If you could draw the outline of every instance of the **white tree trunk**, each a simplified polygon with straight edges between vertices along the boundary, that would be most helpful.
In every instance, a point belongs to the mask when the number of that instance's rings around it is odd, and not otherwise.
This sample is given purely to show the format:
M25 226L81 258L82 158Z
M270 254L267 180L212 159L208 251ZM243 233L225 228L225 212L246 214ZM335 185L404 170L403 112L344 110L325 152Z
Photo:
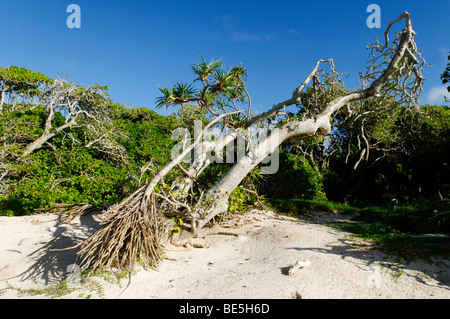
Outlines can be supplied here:
M329 115L325 115L317 119L307 119L288 122L282 126L273 130L270 134L257 144L255 148L251 150L228 171L207 193L206 200L213 203L212 207L206 211L203 215L197 218L197 223L195 229L199 230L210 220L219 214L227 211L229 197L235 188L239 185L246 175L276 150L281 143L291 137L302 135L314 135L318 131L322 134L327 134L331 129L329 122Z
M0 112L2 111L4 103L4 100L6 89L2 89L2 91L0 93Z
M185 179L181 183L175 187L175 191L180 192L186 194L192 189L194 182L209 165L213 163L214 157L210 156L213 152L216 154L222 153L223 150L239 136L240 131L239 129L231 132L221 137L215 141L205 141L198 145L194 149L194 158L193 162L186 171L187 175Z

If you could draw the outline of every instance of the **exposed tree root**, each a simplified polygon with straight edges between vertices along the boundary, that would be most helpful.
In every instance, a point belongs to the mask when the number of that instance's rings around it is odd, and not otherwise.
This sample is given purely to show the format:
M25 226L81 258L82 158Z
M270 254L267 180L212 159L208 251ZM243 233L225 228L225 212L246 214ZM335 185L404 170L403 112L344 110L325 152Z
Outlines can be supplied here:
M105 220L101 228L91 236L83 243L79 254L83 256L82 267L91 269L115 267L121 269L125 269L133 271L137 262L146 268L154 267L161 259L161 249L160 242L161 236L164 232L164 222L162 216L158 213L155 202L155 196L153 192L150 200L147 205L141 205L144 193L142 190L130 199L132 200L126 204L111 208L102 215L102 219Z

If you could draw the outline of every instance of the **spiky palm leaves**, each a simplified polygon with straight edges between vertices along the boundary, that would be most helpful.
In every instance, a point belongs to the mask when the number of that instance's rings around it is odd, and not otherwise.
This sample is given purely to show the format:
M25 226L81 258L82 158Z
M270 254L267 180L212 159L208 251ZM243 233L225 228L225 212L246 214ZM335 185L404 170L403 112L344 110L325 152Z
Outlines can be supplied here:
M160 87L159 89L163 96L157 98L157 108L176 106L184 107L190 103L196 103L202 108L209 112L211 115L216 116L221 113L225 113L239 110L237 103L246 103L250 99L245 87L246 76L247 72L241 64L230 68L226 71L222 69L222 60L207 62L202 57L202 61L191 66L192 70L197 77L191 85L183 82L177 82L171 89ZM195 87L194 83L198 81L202 83L201 87Z

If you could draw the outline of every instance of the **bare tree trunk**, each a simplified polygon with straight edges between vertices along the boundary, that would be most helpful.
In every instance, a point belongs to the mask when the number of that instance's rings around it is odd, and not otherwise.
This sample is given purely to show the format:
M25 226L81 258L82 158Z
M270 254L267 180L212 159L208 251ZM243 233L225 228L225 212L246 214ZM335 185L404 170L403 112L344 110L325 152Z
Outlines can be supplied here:
M282 142L294 136L313 135L319 132L326 135L331 129L329 122L329 115L325 115L317 119L312 119L300 120L288 122L282 126L273 130L271 134L258 143L255 149L251 150L222 177L208 192L206 199L214 202L213 206L197 219L197 224L195 228L199 230L214 217L221 213L226 212L228 205L228 199L233 190L238 186L248 173L261 163L264 159L275 151Z
M213 163L213 159L212 156L208 156L212 153L218 154L222 152L224 148L225 148L236 140L240 133L240 129L234 130L228 134L219 138L218 140L214 141L205 141L198 145L194 149L194 159L193 163L189 166L185 173L187 177L175 187L175 191L183 193L188 193L190 189L192 189L194 182L209 165Z
M22 156L22 157L26 157L32 153L36 150L40 148L48 141L54 137L57 134L53 132L53 133L44 134L27 146Z
M45 125L43 134L37 139L33 142L27 146L22 156L22 157L26 157L36 150L40 148L48 141L58 134L60 132L67 128L69 128L76 124L77 115L72 116L72 118L65 124L57 128L52 131L52 123L51 123L54 118L54 111L53 107L54 101L53 99L47 107L47 117Z
M232 114L241 113L239 112L231 112L233 113L223 114L219 116L208 124L203 130L193 143L176 158L164 167L152 180L147 186L143 196L142 205L145 205L146 201L153 192L156 185L160 182L162 178L170 172L174 167L182 162L183 158L197 146L200 142L203 135L208 129L219 121L224 117Z
M0 94L0 113L3 110L4 100L6 90L7 89L3 88Z

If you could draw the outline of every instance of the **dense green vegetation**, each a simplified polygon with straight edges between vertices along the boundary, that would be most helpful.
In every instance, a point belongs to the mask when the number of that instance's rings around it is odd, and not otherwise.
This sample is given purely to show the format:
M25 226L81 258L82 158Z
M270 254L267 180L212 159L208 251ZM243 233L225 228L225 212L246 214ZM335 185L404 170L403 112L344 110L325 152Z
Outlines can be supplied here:
M72 204L76 203L109 204L115 203L121 198L135 189L139 183L139 179L144 182L152 177L151 171L147 171L140 177L141 167L152 160L157 165L164 165L170 157L170 149L173 142L170 138L169 132L173 129L172 122L148 109L129 109L121 108L114 122L126 136L121 143L127 151L126 163L119 163L110 159L104 154L83 144L78 132L72 132L73 139L67 137L66 132L62 132L53 138L51 144L40 149L32 154L25 160L15 158L15 162L5 161L10 171L8 181L10 185L1 198L0 210L2 215L26 215L34 213L35 209L48 207L53 203ZM26 131L40 128L36 125L30 127L28 123L38 123L40 108L19 116L26 123L22 129ZM8 118L2 116L1 121L4 128L7 124Z

